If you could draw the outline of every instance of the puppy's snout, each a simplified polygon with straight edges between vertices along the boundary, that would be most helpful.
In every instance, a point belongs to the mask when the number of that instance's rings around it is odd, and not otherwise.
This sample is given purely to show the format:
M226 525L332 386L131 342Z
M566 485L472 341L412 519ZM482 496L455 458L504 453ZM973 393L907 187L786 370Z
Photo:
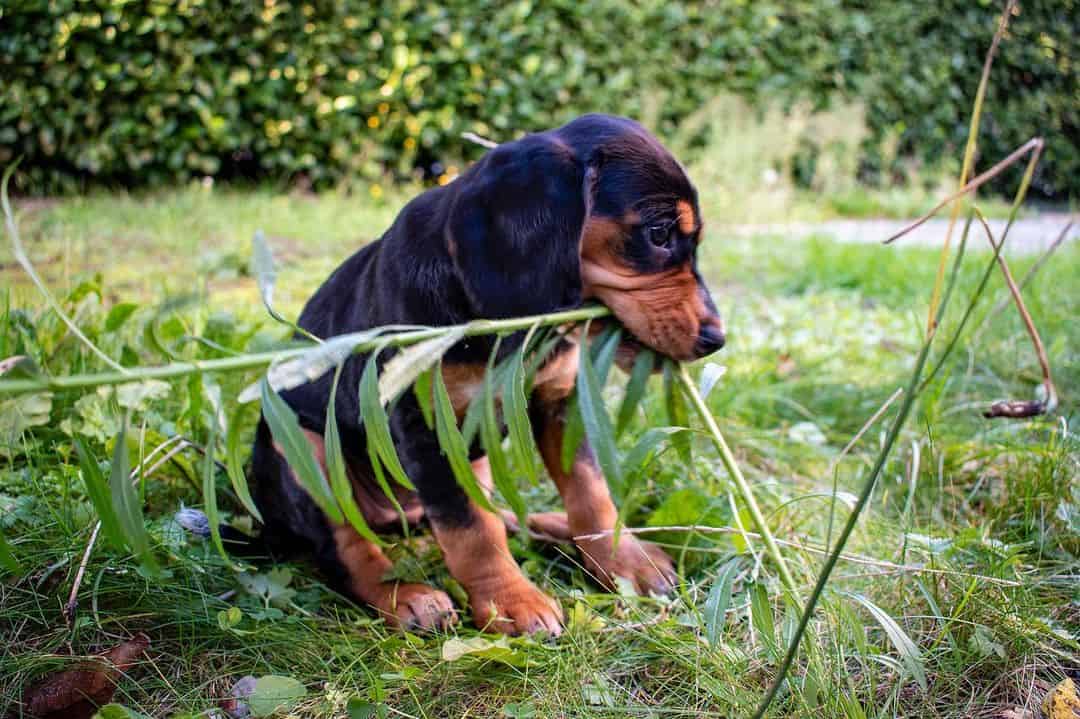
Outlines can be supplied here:
M695 351L700 358L713 353L724 346L726 338L722 327L717 323L710 323L708 324L702 324L698 334L695 346Z

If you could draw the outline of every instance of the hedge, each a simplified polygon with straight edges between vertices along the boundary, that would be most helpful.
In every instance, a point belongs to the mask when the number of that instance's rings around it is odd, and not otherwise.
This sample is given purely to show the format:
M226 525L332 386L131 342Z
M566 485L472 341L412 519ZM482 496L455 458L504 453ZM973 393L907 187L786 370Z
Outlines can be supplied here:
M864 97L876 140L902 126L902 149L935 158L962 140L965 116L997 7L954 0L929 4L858 3L842 0L664 2L660 0L559 0L488 3L477 0L429 2L166 0L11 0L0 8L0 163L23 155L17 186L25 192L53 192L94 186L155 186L208 175L224 179L302 176L319 187L353 177L407 176L417 167L452 174L454 163L475 158L481 150L460 138L465 130L500 139L555 125L583 111L609 111L647 118L663 135L715 93L735 92L758 101L825 103L836 94ZM1072 0L1047 2L1015 21L1018 37L1004 46L1009 73L995 73L988 153L995 154L1031 129L1052 136L1039 188L1057 196L1079 194L1076 145L1056 143L1052 134L1076 129L1076 89L1066 76L1078 26ZM888 170L872 143L866 153L869 175ZM926 26L909 37L912 20Z

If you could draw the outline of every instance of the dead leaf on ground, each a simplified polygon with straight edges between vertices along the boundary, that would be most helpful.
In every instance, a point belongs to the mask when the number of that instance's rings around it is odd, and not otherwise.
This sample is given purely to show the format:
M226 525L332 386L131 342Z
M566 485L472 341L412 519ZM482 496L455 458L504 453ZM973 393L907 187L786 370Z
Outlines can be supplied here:
M24 706L29 715L43 719L64 717L64 719L91 715L98 705L109 703L116 689L116 682L120 674L130 668L138 657L149 647L150 639L140 632L131 639L120 644L100 655L93 661L84 663L78 668L52 674L31 687L24 695Z
M247 719L251 714L251 710L247 701L254 692L257 682L257 678L251 675L246 675L237 681L230 692L230 696L223 699L219 702L219 706L233 719Z
M1071 678L1066 678L1053 688L1045 697L1042 704L1042 710L1047 719L1080 719L1080 697L1077 693L1076 685Z

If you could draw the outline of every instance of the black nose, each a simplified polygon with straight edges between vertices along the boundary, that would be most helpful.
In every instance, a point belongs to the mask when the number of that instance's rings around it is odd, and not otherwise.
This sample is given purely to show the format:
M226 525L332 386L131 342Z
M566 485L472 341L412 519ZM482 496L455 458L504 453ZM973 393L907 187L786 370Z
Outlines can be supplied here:
M696 348L700 356L704 356L712 353L720 349L724 346L726 338L722 329L711 324L702 326L699 332L696 344Z

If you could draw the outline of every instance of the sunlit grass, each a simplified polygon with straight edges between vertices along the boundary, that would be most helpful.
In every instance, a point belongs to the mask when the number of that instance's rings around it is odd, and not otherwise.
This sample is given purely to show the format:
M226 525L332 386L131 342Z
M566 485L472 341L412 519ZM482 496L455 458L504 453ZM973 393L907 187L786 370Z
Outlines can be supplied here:
M48 424L0 436L0 525L26 572L0 582L0 714L10 710L21 686L63 663L58 654L91 653L141 629L154 640L149 660L124 681L117 699L155 716L209 709L243 674L286 673L305 681L312 698L305 716L341 716L348 697L384 702L409 716L497 716L532 710L535 716L743 715L751 711L772 674L792 616L769 581L775 640L749 614L756 562L737 533L660 535L679 561L686 584L672 601L621 598L598 591L571 555L515 540L514 550L529 576L560 598L572 621L567 635L554 644L513 641L526 668L468 658L442 662L442 637L408 638L387 629L370 614L329 593L308 565L293 564L294 599L273 617L259 617L259 606L208 544L182 535L170 520L177 507L201 501L188 475L200 464L170 465L146 482L146 512L171 576L151 580L137 573L135 562L103 544L91 558L74 627L60 615L93 520L72 452L71 433L87 436L103 456L118 415L111 396L53 396ZM1077 652L1080 505L1076 439L1067 429L1078 411L1069 389L1080 384L1077 273L1080 250L1070 245L1053 258L1026 292L1064 396L1056 417L1009 423L988 423L977 414L991 398L1031 395L1040 377L1022 326L1009 311L998 316L976 346L964 347L921 400L849 549L859 560L842 562L779 716L969 716L1022 705L1035 710L1045 684L1061 677ZM841 491L855 491L879 445L876 427L840 462L838 451L906 377L924 328L926 289L934 278L936 251L763 237L731 239L716 231L707 240L703 265L729 327L730 344L714 359L729 369L708 400L771 520L798 581L812 582L829 529L829 495L835 477ZM146 340L147 327L184 356L210 352L183 342L184 335L202 335L229 349L251 349L281 338L284 330L267 321L248 270L251 232L262 226L281 264L276 304L289 316L344 256L385 229L403 198L380 204L356 197L250 193L197 188L146 197L104 195L67 201L24 214L24 240L43 274L72 314L106 351L146 363L166 361ZM704 440L688 467L670 450L653 464L628 524L737 526L727 498L734 491ZM0 301L0 356L28 352L55 375L86 370L92 362L1 256L7 294ZM184 380L137 410L134 434L147 449L166 432L203 433L207 413ZM869 612L839 592L860 592L892 616L920 649L930 685L925 693L903 672L894 647ZM731 611L714 647L703 639L702 611L718 569L734 555L743 557ZM445 584L449 576L424 535L393 548L402 575ZM659 392L649 395L622 446L627 449L648 427L669 423ZM555 491L546 483L524 492L532 509L556 507ZM108 311L122 301L138 303L134 315L114 330L104 326ZM253 375L216 377L225 398L234 397ZM235 628L219 624L218 612L236 604L246 613ZM965 298L977 279L976 263L963 273L957 291ZM221 505L236 522L244 518L221 484ZM187 295L192 301L163 311L165 300ZM613 408L620 394L617 381L606 396Z

